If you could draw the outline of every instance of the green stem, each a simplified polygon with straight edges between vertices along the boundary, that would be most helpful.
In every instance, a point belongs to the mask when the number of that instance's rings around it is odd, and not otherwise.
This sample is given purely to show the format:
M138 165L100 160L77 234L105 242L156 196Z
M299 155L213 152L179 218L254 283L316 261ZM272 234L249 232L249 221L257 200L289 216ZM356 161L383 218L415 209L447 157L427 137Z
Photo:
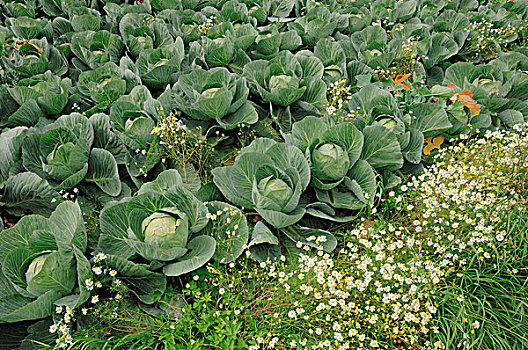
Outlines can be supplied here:
M298 235L298 234L297 230L292 226L294 225L289 225L291 226L287 226L285 229L289 232L293 234Z
M329 192L330 202L333 203L335 202L335 198L334 189L333 189L329 190Z

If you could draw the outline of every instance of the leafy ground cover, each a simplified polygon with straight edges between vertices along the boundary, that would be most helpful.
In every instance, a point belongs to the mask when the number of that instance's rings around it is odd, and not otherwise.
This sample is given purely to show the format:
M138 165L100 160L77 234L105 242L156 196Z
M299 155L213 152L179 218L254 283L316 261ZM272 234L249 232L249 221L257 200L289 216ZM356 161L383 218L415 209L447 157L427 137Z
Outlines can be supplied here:
M142 1L22 0L0 3L0 247L0 327L10 336L2 346L27 349L40 347L201 349L322 348L525 349L525 322L526 132L524 125L528 115L527 1L521 0L392 1L230 0Z
M155 318L143 312L133 312L118 299L110 297L71 314L81 326L73 334L72 349L96 347L108 348L213 349L283 349L290 348L313 349L409 349L509 349L526 347L526 275L528 179L528 124L509 132L488 133L484 139L457 144L437 155L437 161L423 173L404 184L377 197L378 206L351 228L340 232L338 246L332 254L301 244L298 263L290 264L284 259L258 263L248 257L227 265L212 263L195 272L179 287L169 287L161 301L168 311L162 318ZM59 329L70 312L58 309L58 322L51 326L53 330ZM127 291L116 290L118 296ZM112 280L106 275L101 281Z

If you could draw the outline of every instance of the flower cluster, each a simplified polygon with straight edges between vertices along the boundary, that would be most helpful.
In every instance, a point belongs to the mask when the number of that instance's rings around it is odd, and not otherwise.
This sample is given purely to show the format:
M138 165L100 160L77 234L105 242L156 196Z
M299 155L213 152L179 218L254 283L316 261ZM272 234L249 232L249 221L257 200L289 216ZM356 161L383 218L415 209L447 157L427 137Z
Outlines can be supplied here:
M336 122L346 120L349 114L343 109L343 105L347 105L352 96L351 87L346 84L346 79L341 79L334 82L331 82L328 86L328 104L326 108L326 114L336 121Z
M143 25L147 26L151 24L156 23L156 18L151 15L145 15L142 20L143 24Z
M161 150L162 162L165 162L166 158L173 160L182 169L186 169L186 165L192 165L196 167L201 176L205 176L212 160L214 148L208 141L208 139L203 133L202 127L198 126L193 129L187 127L179 117L178 112L174 111L165 116L162 107L160 110L161 115L157 126L152 129L151 133L159 136L159 143L162 148Z
M439 271L433 264L410 258L420 249L420 245L402 231L390 225L383 229L364 227L352 231L345 247L339 250L337 259L318 249L317 254L300 254L298 269L287 272L277 270L272 263L264 265L269 278L276 278L276 286L273 295L266 300L273 305L280 305L285 293L295 302L277 308L277 312L262 316L270 321L277 330L294 325L298 331L287 336L279 336L290 332L279 332L260 344L255 344L253 349L282 348L325 349L392 349L395 345L414 344L431 329L431 320L436 311L435 305L429 299L434 282ZM438 344L432 347L438 350L442 346Z
M63 189L59 191L59 195L65 200L68 200L75 201L79 194L79 189L77 188L70 189L72 190ZM58 200L56 198L52 198L50 203L54 203Z
M237 208L233 207L215 208L215 203L211 202L204 202L205 205L209 207L209 213L207 213L207 218L211 219L212 227L211 232L220 243L225 251L232 252L235 248L233 247L240 238L238 222L239 223L243 215L241 211ZM225 257L219 263L225 263Z
M64 199L70 200L74 200L79 193L79 192L78 188L74 188L70 191L66 190L60 190L59 193Z
M209 31L214 25L214 21L216 20L216 16L212 15L213 16L208 17L203 23L198 26L198 30L204 35L207 35Z
M416 241L420 242L422 258L434 261L438 272L436 281L442 284L444 279L453 277L461 279L470 277L474 268L467 269L471 262L493 266L500 264L513 265L519 258L508 219L510 211L522 209L522 196L527 190L526 179L518 176L526 176L528 144L528 125L517 125L512 132L486 132L481 139L456 144L439 152L435 163L420 176L412 178L408 183L401 186L402 191L409 192L401 202L401 208L407 210L410 223L410 231ZM459 347L470 348L475 342L480 326L479 315L463 313L459 316L467 328L462 332L458 343ZM466 298L462 289L456 293L452 291L436 295L438 301L464 303ZM514 268L508 272L515 274L519 271Z
M49 327L49 332L53 334L57 333L58 337L56 341L58 348L64 348L72 344L73 344L73 339L70 333L71 326L73 321L75 321L75 317L74 315L75 311L68 306L57 306L55 309L57 315L61 315L63 317Z
M401 48L396 53L396 58L392 64L388 69L379 68L378 66L375 72L380 80L387 80L391 77L395 77L399 75L413 74L416 71L423 68L423 61L428 59L428 57L418 55L418 48L419 38L412 36L402 41Z
M54 323L49 327L49 332L58 334L56 341L58 347L63 348L71 345L73 340L72 333L73 327L78 318L94 316L104 320L117 318L121 303L127 291L123 283L117 276L117 271L109 267L104 263L108 256L100 251L94 257L91 269L93 277L85 279L83 288L91 293L85 304L77 308L72 308L66 305L56 307L56 314L61 317L54 317Z
M505 235L507 223L502 219L509 210L519 203L519 191L515 190L515 176L520 173L519 168L528 166L528 161L523 157L528 139L526 132L519 128L523 132L487 132L482 139L466 144L460 143L440 151L436 157L438 161L419 176L412 178L403 189L409 187L414 190L409 199L412 221L412 231L423 238L424 248L429 254L444 256L440 263L445 273L462 270L465 263L464 256L476 257L480 260L493 259L514 259L513 247L507 245L509 240ZM433 237L429 232L435 232Z
M524 21L521 23L514 24L510 22L505 26L496 27L491 21L482 18L477 21L473 22L468 30L471 33L467 40L469 45L468 51L473 54L475 58L481 58L481 60L485 61L493 59L497 57L501 51L508 49L508 45L517 39L518 33L524 32L528 27L528 22Z
M117 278L117 271L109 267L102 263L107 257L103 252L98 252L93 259L94 264L91 269L96 280L88 279L85 280L85 286L90 291L99 289L106 285L112 295L108 299L111 301L120 301L123 296L123 284L121 280ZM89 301L92 304L98 304L101 300L98 294L94 294ZM115 307L112 314L113 314L114 318L117 317L117 307ZM82 312L85 316L89 309L83 307Z
M236 134L241 148L242 148L248 145L254 140L257 138L257 134L255 130L249 126L245 124L242 124L238 126L238 131Z
M134 164L139 168L139 174L145 176L143 177L147 177L148 176L147 171L147 166L148 165L144 164L140 166L138 162L134 160ZM144 149L142 150L138 148L135 151L136 155L137 154L141 153L143 156L147 156L148 152L148 151ZM165 159L162 159L163 163L165 162Z

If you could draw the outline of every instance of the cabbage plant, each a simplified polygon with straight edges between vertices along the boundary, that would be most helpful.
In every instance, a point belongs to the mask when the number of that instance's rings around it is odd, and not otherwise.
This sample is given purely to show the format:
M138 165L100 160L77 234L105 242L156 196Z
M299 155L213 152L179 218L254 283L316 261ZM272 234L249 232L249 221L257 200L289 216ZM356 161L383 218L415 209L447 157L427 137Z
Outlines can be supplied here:
M17 36L22 38L33 39L43 35L44 34L48 34L50 29L49 22L47 19L37 19L26 17L28 16L20 15L15 18L7 18L5 22L7 28Z
M288 24L288 27L293 30L296 30L303 40L303 44L313 48L320 39L331 37L336 30L346 28L348 25L348 16L342 14L338 12L332 12L327 8L320 6L314 6L308 10L305 16L298 17L295 21Z
M301 37L293 30L279 32L279 26L272 24L259 29L258 35L255 39L254 43L250 48L250 55L254 58L267 60L271 59L281 51L295 51L302 43Z
M364 135L351 123L344 123L333 125L321 118L309 116L293 124L292 133L285 136L286 142L300 148L310 159L312 176L311 184L316 196L307 207L307 212L313 216L333 221L344 222L351 220L353 216L339 215L335 210L342 211L358 210L371 203L376 191L376 179L372 167L364 160L360 160L364 147Z
M295 244L299 242L312 247L317 247L329 252L335 248L337 243L336 238L330 233L326 231L303 226L302 220L307 211L307 198L303 197L310 183L310 168L309 161L300 149L295 146L277 142L267 138L258 138L240 152L233 165L217 168L212 171L214 176L213 180L224 196L231 202L248 210L255 210L263 220L254 227L251 239L248 245L253 258L259 261L263 261L280 257L281 251L279 244L280 237L288 254L297 254ZM273 231L263 221L272 226Z
M207 70L197 69L182 75L172 89L173 101L176 107L195 120L214 121L224 129L232 129L242 124L248 125L253 124L258 121L258 116L252 104L247 100L249 92L245 78L234 73L230 73L226 68L220 67Z
M365 149L362 154L362 158L368 161L371 166L380 171L387 171L391 172L401 168L405 165L409 170L421 168L422 153L424 138L438 135L452 127L445 109L438 103L425 103L417 102L410 106L407 111L401 109L391 93L372 85L364 87L353 95L349 102L349 110L362 112L354 121L355 125L362 131L365 137ZM367 135L369 140L367 146Z
M121 192L122 185L118 174L117 163L112 153L104 148L93 147L95 134L98 137L97 145L111 149L114 153L119 154L121 147L105 127L104 121L98 121L96 116L92 121L78 113L62 116L53 123L43 127L31 129L22 147L22 163L25 169L36 174L45 179L57 190L73 188L82 181L94 184L107 195L116 196ZM110 138L114 141L106 143Z
M68 103L69 90L72 85L71 79L67 78L62 79L55 75L54 76L50 70L42 74L37 74L30 78L23 79L19 81L19 86L6 89L9 95L0 92L0 96L4 99L4 123L10 126L32 126L38 123L39 119L44 116L51 117L59 115L64 110Z
M71 39L71 51L76 56L72 58L72 62L75 67L83 71L97 68L110 61L116 63L118 63L121 57L124 45L119 35L113 34L105 30L101 30L99 31L86 31L75 33Z
M168 276L179 276L201 267L212 258L223 263L232 262L242 253L248 241L248 226L245 218L238 209L216 202L216 207L210 210L206 205L187 190L177 170L166 170L159 175L155 181L143 184L135 196L116 202L109 203L101 213L101 235L99 241L99 248L108 253L135 261L135 256L154 262L154 269L162 268L164 274ZM228 224L219 226L209 222L217 220L227 211L231 214ZM229 236L234 230L238 230L236 237Z
M62 53L53 45L49 43L47 38L45 37L41 39L33 39L24 43L9 57L2 56L2 60L5 65L13 69L23 77L30 77L34 75L41 74L49 70L58 75L62 75L68 72L68 62Z
M294 55L288 51L282 51L270 60L258 60L250 62L244 66L243 74L247 79L251 92L257 95L265 102L270 102L276 105L285 107L296 103L301 109L317 113L321 112L326 102L326 86L322 79L324 71L324 67L320 60L308 51L300 51Z
M165 92L156 99L152 98L150 91L145 85L138 85L127 95L123 95L114 103L110 109L109 117L111 121L113 129L113 133L121 140L128 150L126 153L124 162L128 173L135 184L138 188L147 180L144 175L159 165L161 160L159 138L151 133L159 117L164 113L171 110L171 91L169 86ZM148 151L145 153L135 151L139 149Z
M79 75L77 84L71 90L72 95L71 99L80 106L81 109L88 110L86 114L91 114L106 111L112 103L131 89L136 82L135 77L126 76L126 68L117 66L114 62L108 62L103 65L93 70L88 70L83 72Z
M87 248L87 237L82 214L79 205L70 201L66 201L60 204L49 218L36 215L26 215L13 227L0 233L0 263L2 267L0 274L0 323L33 320L50 316L54 309L54 305L67 305L72 308L79 306L87 300L90 294L84 282L92 276L89 262L84 254Z
M36 9L37 3L22 3L12 2L5 4L5 16L10 17L23 17L21 16L27 17L34 18L36 13Z
M309 162L297 147L276 142L266 138L259 138L241 151L233 165L214 169L212 172L214 176L214 182L227 199L236 205L252 210L256 210L264 220L276 228L284 228L298 222L305 214L304 206L300 204L300 198L310 182L310 169Z
M204 59L209 67L228 66L241 71L244 64L250 61L245 52L256 39L258 32L251 24L234 24L227 22L216 26L207 32L207 36L203 36L201 42L201 46L203 53Z
M169 44L173 44L173 39L168 30L165 23L159 19L154 20L152 16L146 13L126 13L121 19L119 23L119 30L128 50L133 58L137 58L141 52L150 50Z
M314 49L314 55L321 60L324 66L324 78L326 82L332 82L340 79L347 78L347 65L346 56L344 51L340 44L333 39L329 38L325 38L318 41Z

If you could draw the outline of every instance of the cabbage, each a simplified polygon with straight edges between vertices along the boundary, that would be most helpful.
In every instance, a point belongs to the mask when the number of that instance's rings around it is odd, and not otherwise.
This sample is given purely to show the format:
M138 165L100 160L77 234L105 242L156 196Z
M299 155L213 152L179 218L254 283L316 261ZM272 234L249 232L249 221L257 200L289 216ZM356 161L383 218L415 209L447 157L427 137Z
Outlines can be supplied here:
M261 180L258 185L258 189L261 195L270 199L280 207L284 207L291 197L293 192L291 188L284 181L280 179L273 178L273 176L269 176Z
M34 259L33 260L29 266L27 270L25 275L26 277L26 282L29 284L35 275L36 276L41 271L43 266L50 254L43 254Z
M143 220L142 226L146 243L150 244L163 245L164 243L171 244L178 244L184 248L188 238L188 218L186 214L174 208L164 208L161 212L156 212Z
M343 149L342 147L332 143L328 143L319 146L313 151L312 156L313 167L314 169L313 174L321 180L339 180L345 176L349 169L350 161L347 153Z

